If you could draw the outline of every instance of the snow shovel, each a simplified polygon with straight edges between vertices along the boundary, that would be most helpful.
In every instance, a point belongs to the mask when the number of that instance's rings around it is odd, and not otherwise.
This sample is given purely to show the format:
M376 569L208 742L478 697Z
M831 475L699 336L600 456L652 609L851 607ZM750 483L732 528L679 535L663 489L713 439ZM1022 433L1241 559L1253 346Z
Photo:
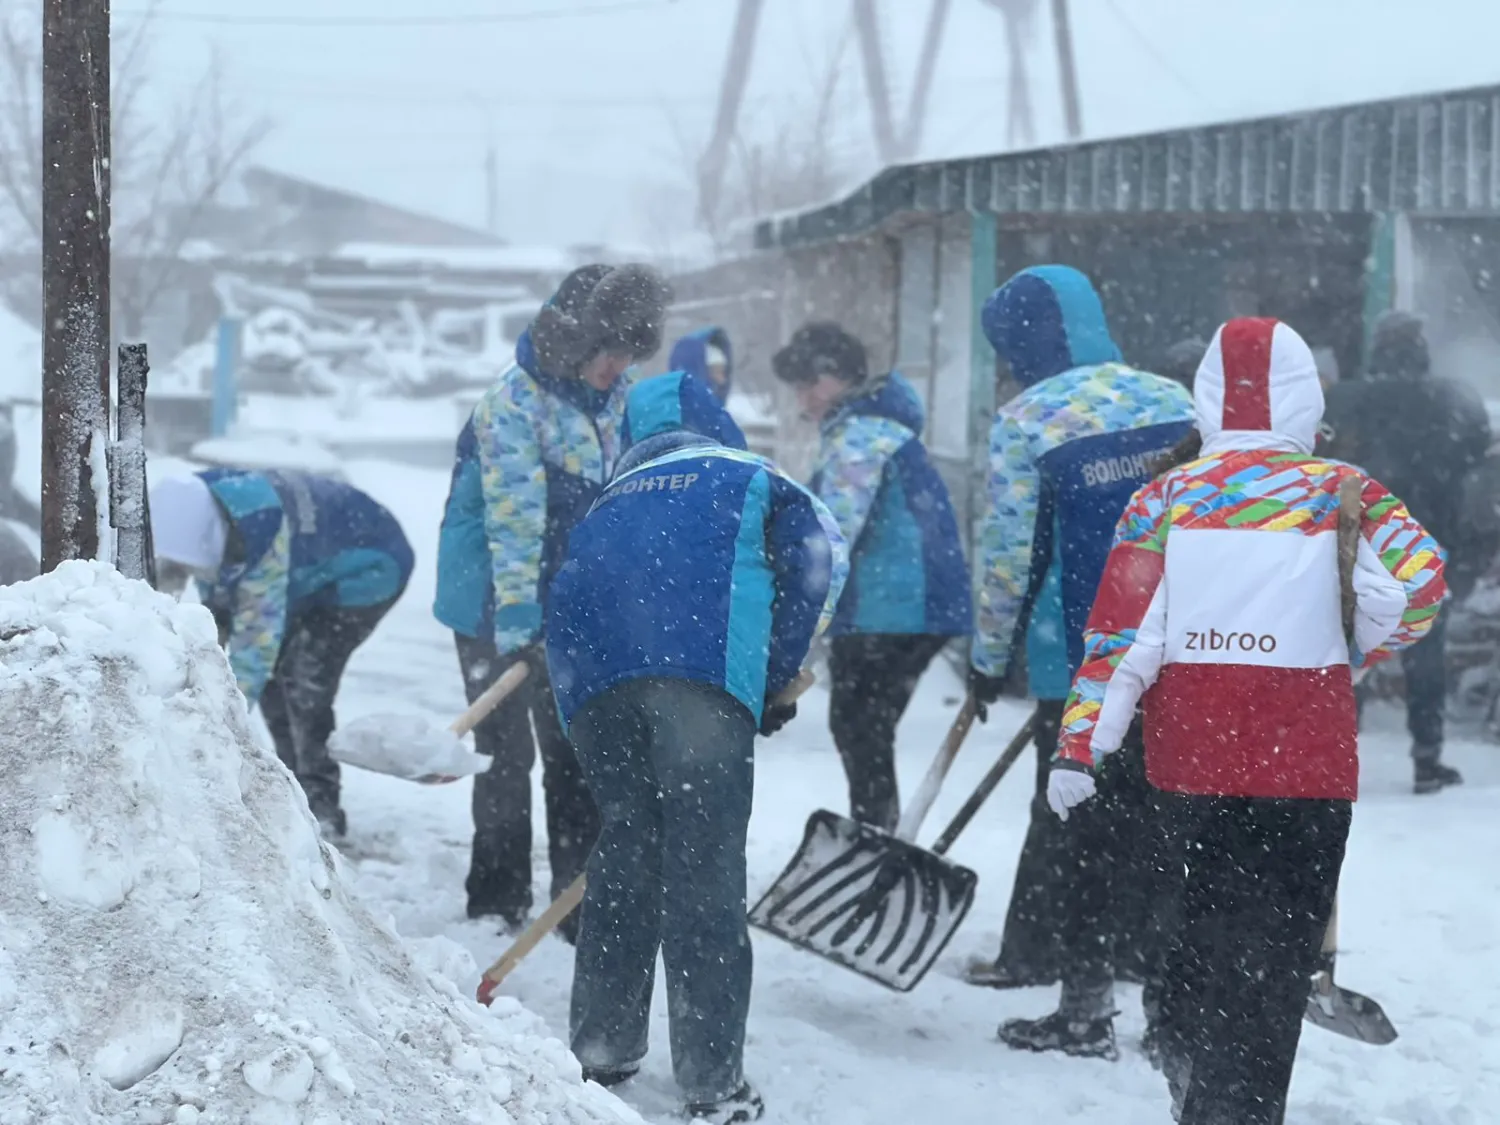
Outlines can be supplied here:
M932 851L914 845L916 834L977 715L973 697L966 700L894 835L823 809L810 816L801 846L785 870L751 911L752 925L899 992L908 992L916 986L939 956L971 908L977 879L975 872L947 861L943 855L1030 740L1033 722L1029 719Z
M586 874L580 874L517 938L498 960L483 972L476 994L477 1002L487 1007L493 1002L500 984L520 962L580 904L586 891ZM780 695L778 701L784 703L796 702L815 682L815 674L805 668Z
M436 729L422 717L398 714L365 716L335 731L328 741L331 755L343 764L407 779L422 784L444 784L488 770L492 759L468 750L460 741L528 678L529 665L519 660L504 673L446 729Z
M1357 992L1337 986L1334 981L1337 943L1337 904L1336 900L1319 954L1319 967L1312 979L1312 987L1305 1011L1305 1019L1316 1026L1354 1040L1375 1045L1385 1045L1397 1040L1398 1032L1377 1002Z
M1313 978L1305 1013L1306 1020L1318 1027L1366 1043L1384 1045L1394 1041L1399 1034L1378 1003L1367 996L1338 986L1334 982L1337 942L1337 903L1336 899L1319 953L1319 967ZM1353 584L1353 573L1357 558L1362 512L1361 497L1363 481L1357 476L1350 476L1339 482L1338 559L1341 594L1341 611L1345 635L1352 643L1356 602Z

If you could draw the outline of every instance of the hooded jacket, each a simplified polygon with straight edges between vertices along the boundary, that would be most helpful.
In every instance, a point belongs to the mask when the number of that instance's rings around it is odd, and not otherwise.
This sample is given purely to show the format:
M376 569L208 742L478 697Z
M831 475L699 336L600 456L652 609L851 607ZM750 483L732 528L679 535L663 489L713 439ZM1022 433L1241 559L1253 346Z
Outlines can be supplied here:
M1020 643L1027 642L1033 696L1061 700L1083 657L1083 632L1119 517L1134 490L1149 477L1156 458L1176 445L1191 429L1192 398L1181 384L1125 366L1107 327L1101 302L1086 276L1067 266L1042 266L1022 271L989 297L981 317L986 336L1025 390L998 411L990 434L988 502L977 545L979 603L973 664L984 675L1005 677Z
M1144 699L1147 773L1155 788L1178 793L1261 798L1353 799L1357 792L1357 728L1351 669L1365 667L1416 641L1429 629L1445 595L1442 552L1435 542L1379 482L1363 477L1361 534L1353 580L1356 602L1352 648L1343 631L1337 554L1338 486L1355 468L1311 455L1324 403L1313 353L1293 330L1273 319L1228 321L1215 336L1195 381L1197 424L1203 439L1202 458L1166 472L1135 494L1121 520L1085 638L1086 657L1066 706L1059 759L1085 768L1119 747L1139 703Z
M275 667L290 615L318 607L369 607L392 601L403 591L413 569L413 553L394 515L367 495L347 484L307 473L211 469L199 473L228 522L222 561L212 581L199 583L203 603L221 620L229 620L228 660L244 695L253 707Z
M622 433L622 448L629 449L645 439L673 432L688 432L706 437L719 444L740 450L747 449L746 439L739 426L723 407L707 380L686 371L675 370L666 374L644 380L635 386L627 398Z
M714 395L721 404L727 401L732 386L734 370L734 356L729 336L722 327L710 326L681 337L674 345L670 353L668 363L669 370L689 372L698 378ZM715 384L708 375L707 352L711 346L723 353L726 363L724 382L722 386Z
M926 421L920 398L906 380L894 372L870 386L864 386L822 422L820 454L810 486L833 514L851 550L850 576L830 632L833 636L854 633L967 636L972 630L972 606L968 573L956 519L947 489L920 438Z
M592 698L629 679L648 676L685 679L718 687L743 704L759 724L765 700L784 690L798 674L813 640L829 623L847 572L846 548L831 513L810 493L765 459L715 440L734 425L722 409L692 413L687 430L659 409L663 398L713 396L691 376L678 373L644 381L633 390L626 409L636 443L625 456L624 465L572 533L566 558L551 586L545 632L550 679L564 726Z
M535 641L542 627L544 593L565 552L568 533L599 495L619 455L625 400L634 375L628 371L609 391L599 392L575 376L554 376L542 370L528 329L517 342L516 361L479 402L459 435L450 487L439 538L435 616L451 630L473 638L491 634L500 653L514 652Z

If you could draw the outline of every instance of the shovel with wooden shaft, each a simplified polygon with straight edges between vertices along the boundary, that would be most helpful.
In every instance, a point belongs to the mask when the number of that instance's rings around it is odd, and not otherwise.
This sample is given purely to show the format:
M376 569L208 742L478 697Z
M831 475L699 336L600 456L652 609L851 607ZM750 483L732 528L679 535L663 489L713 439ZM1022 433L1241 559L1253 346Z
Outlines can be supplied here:
M1389 1044L1399 1036L1378 1002L1359 993L1337 986L1334 981L1337 947L1338 904L1336 898L1319 954L1319 967L1313 978L1304 1018L1316 1026L1359 1041L1377 1045ZM1339 483L1338 551L1342 617L1346 636L1352 643L1356 605L1353 577L1358 552L1362 511L1361 497L1363 482L1358 476L1348 476Z
M500 984L528 954L582 902L587 886L585 873L579 875L516 939L497 961L482 973L476 994L477 1002L487 1007L493 1002ZM816 682L812 670L804 669L778 697L778 702L785 704L795 702Z
M894 834L823 809L810 816L801 845L786 869L751 911L752 925L896 991L909 992L923 978L961 924L972 905L977 878L973 871L948 861L944 854L1031 738L1032 720L1027 722L933 849L919 848L913 841L977 715L974 699L967 699Z

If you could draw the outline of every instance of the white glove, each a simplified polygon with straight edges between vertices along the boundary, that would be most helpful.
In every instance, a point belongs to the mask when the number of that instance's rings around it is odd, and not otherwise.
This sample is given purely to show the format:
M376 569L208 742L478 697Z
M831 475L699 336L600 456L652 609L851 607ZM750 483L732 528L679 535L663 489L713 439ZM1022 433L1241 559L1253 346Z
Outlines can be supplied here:
M1049 774L1047 792L1048 805L1065 822L1070 810L1096 794L1096 785L1091 773L1074 769L1053 767Z

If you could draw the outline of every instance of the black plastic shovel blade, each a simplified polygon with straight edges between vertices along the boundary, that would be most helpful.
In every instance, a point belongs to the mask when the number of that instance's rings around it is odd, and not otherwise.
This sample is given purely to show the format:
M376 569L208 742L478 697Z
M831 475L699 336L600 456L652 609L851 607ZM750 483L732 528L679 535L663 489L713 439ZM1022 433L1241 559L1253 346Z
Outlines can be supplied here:
M750 912L750 924L892 989L903 993L914 988L945 948L971 908L978 877L973 872L886 833L823 809L810 816L801 846L785 870Z
M1398 1032L1379 1004L1373 999L1325 980L1316 979L1305 1010L1305 1019L1317 1027L1351 1039L1374 1045L1386 1045L1398 1039Z

